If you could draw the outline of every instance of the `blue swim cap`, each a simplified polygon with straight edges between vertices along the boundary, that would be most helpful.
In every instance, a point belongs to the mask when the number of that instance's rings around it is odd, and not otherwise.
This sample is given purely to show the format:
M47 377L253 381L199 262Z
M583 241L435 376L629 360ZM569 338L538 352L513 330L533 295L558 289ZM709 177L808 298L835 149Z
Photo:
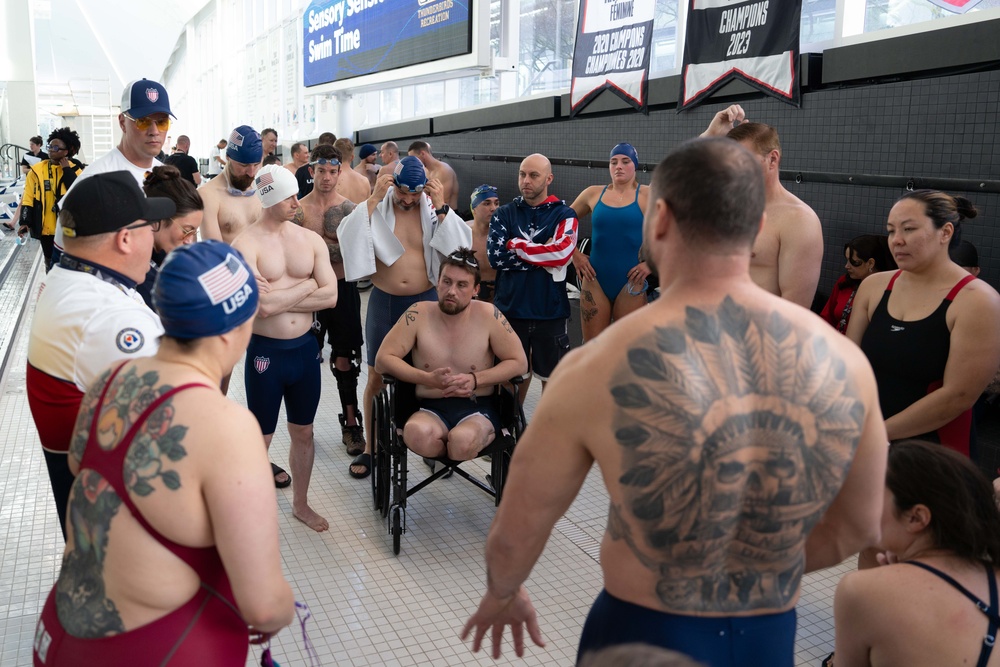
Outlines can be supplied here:
M226 152L226 157L244 164L255 164L261 162L263 155L263 151L261 135L249 125L242 125L233 130L229 137Z
M623 142L616 145L611 151L609 158L613 157L616 155L623 155L629 157L633 164L637 166L639 162L636 150L632 145Z
M254 274L238 251L227 244L216 240L206 240L193 244L179 247L169 253L161 268L153 289L153 303L160 316L165 332L169 336L182 339L196 339L219 335L235 329L255 315L259 297Z
M417 156L407 156L402 158L396 166L393 173L394 177L395 185L407 192L421 192L427 181L426 173L423 165Z
M471 195L470 202L470 208L474 209L484 201L489 198L499 198L497 188L491 185L483 184L474 189Z

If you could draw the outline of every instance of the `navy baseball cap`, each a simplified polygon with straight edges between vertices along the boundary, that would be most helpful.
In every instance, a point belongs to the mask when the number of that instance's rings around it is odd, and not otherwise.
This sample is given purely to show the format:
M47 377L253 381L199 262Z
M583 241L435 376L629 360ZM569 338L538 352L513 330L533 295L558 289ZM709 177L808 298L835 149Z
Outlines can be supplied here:
M407 156L402 158L396 166L393 173L395 185L406 192L421 192L426 184L427 180L426 173L423 165L417 156Z
M176 213L176 206L172 199L161 197L147 197L140 188L135 178L130 172L123 170L96 174L88 178L80 177L62 201L59 208L69 216L60 216L65 237L73 238L115 232L139 220L154 221L170 218Z
M255 164L261 162L263 155L261 134L248 125L243 125L234 129L229 136L226 154L228 158L244 164Z
M166 90L162 84L145 78L133 81L126 85L122 95L121 108L122 113L127 115L134 119L138 119L157 113L164 113L176 118L170 109L169 98Z
M255 315L259 299L259 293L254 275L239 251L220 241L207 240L177 248L168 254L160 270L153 288L152 299L167 335L175 338L194 339L220 335L236 328Z

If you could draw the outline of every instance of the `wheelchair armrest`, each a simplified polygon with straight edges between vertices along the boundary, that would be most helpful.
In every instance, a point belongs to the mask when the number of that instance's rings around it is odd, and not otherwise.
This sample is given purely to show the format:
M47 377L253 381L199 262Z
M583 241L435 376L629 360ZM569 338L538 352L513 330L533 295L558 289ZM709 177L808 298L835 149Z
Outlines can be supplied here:
M382 379L383 383L388 386L396 384L397 378L394 376L387 374L383 374Z
M524 378L520 375L516 375L518 376L515 376L509 380L510 384L514 385L518 385L524 382Z

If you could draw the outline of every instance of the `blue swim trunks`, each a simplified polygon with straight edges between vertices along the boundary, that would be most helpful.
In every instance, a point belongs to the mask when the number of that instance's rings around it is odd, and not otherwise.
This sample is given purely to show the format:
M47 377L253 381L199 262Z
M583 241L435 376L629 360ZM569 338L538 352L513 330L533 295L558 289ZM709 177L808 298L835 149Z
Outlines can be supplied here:
M407 296L393 296L373 286L369 298L364 336L367 347L366 358L368 366L374 368L376 356L382 342L388 333L407 309L414 304L420 301L437 301L436 287L419 294Z
M453 397L433 399L422 398L418 400L419 409L435 415L443 422L449 431L466 419L477 414L482 415L493 425L495 432L500 432L501 428L500 419L492 396L480 397L474 402L467 398Z
M288 424L308 425L313 423L321 394L320 351L316 338L310 331L295 339L275 339L255 334L251 336L245 359L245 384L248 409L255 415L265 436L275 432L282 399L284 399Z
M699 617L660 612L615 598L604 589L595 601L585 623L578 650L578 662L585 653L614 645L639 642L681 652L711 667L793 667L796 618L795 608L782 613L735 617Z

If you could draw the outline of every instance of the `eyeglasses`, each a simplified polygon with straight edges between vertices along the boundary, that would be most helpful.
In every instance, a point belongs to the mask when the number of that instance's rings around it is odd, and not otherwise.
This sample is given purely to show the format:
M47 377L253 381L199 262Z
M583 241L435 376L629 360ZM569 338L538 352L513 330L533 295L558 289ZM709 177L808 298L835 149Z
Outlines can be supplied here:
M394 185L398 188L404 192L409 193L420 193L425 189L425 184L421 184L414 187L399 182L398 178L394 177Z
M63 146L48 144L45 148L49 153L56 152L66 151L69 149L65 146Z
M319 158L309 163L311 167L312 166L320 165L325 166L338 166L342 163L338 159L334 158L329 159L325 158Z
M473 255L458 251L453 253L448 256L449 260L461 262L474 269L479 269L479 264L477 260Z
M161 224L161 220L156 220L152 221L144 221L144 222L124 227L124 229L132 230L137 229L148 226L151 227L152 231L155 232L159 231Z
M184 239L198 233L198 228L190 227L183 227L182 230L182 239Z
M149 129L151 125L155 124L158 130L165 132L170 128L170 118L166 117L159 119L155 119L151 117L145 117L137 119L132 117L127 114L122 114L129 120L131 120L139 131L145 131Z

